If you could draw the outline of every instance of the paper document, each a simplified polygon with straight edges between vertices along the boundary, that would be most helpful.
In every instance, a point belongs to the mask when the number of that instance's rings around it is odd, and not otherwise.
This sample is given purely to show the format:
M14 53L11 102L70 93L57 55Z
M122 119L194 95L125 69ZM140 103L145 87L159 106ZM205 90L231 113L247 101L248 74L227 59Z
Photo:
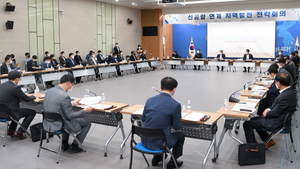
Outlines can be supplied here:
M233 106L232 111L242 112L249 113L253 113L256 109L255 110L256 104L257 103L246 102L242 102L244 103L236 103L234 107Z
M270 85L275 81L273 80L270 80L266 81L261 81L261 84Z
M88 105L76 105L77 107L84 108L90 106L95 109L102 109L105 110L103 109L108 108L112 106L113 105L109 105L97 104L90 105L92 104Z
M101 98L101 96L96 96L98 97L92 97L82 98L80 101L81 104L86 105L91 105L98 104L100 102Z
M200 119L204 117L206 114L202 113L194 112L189 113L188 115L184 116L183 120L184 118L184 120L193 121L200 121Z
M265 86L254 86L251 91L264 92L265 92L264 87Z
M188 114L187 112L181 112L181 116L182 118Z
M253 101L258 102L262 99L258 99L248 98L248 97L244 100L249 101Z
M255 95L263 95L266 91L261 92L263 91L252 91L252 93L250 94Z
M132 113L132 115L142 115L143 114L144 108L142 108Z

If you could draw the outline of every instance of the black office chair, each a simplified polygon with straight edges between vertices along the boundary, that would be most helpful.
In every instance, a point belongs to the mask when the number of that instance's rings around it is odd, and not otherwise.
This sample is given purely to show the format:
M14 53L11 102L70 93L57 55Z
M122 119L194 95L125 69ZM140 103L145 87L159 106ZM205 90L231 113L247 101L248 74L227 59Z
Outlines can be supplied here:
M49 112L42 112L43 116L43 123L46 121L51 123L55 123L56 127L57 125L59 129L55 130L51 130L51 128L48 130L43 127L41 128L40 143L40 144L37 157L39 157L41 149L43 149L58 154L57 163L58 164L60 159L60 155L62 150L62 142L63 136L62 138L63 133L67 133L75 139L78 144L83 150L83 152L87 152L86 151L82 146L82 145L73 133L69 132L65 127L64 119L62 118L61 114L57 113ZM47 133L45 134L51 134L55 135L60 139L58 151L49 148L43 147L43 131ZM48 137L47 135L47 142L49 142Z
M291 155L290 150L288 146L288 140L287 136L288 134L290 135L290 139L292 147L294 151L295 152L296 152L295 145L294 147L294 142L292 134L292 128L291 124L292 120L292 116L293 116L295 112L292 112L287 114L284 120L283 126L279 129L274 131L271 131L271 135L270 136L264 143L265 145L271 140L278 134L280 133L285 134L286 149L287 149L289 156L291 164L293 161ZM263 130L268 131L264 128L260 129Z
M22 126L20 122L12 118L9 114L9 110L7 106L8 105L4 103L0 103L0 122L2 122L6 123L6 126L4 138L3 147L5 147L7 138L7 133L10 123L9 125L9 121L13 121L19 125L20 125L21 128L26 132L29 137L31 137L30 133L28 133L28 131ZM20 118L23 118L23 116L20 116Z
M144 154L161 155L163 155L163 169L165 168L165 154L168 153L172 156L171 157L175 163L174 163L177 169L178 167L176 161L173 155L170 150L167 146L164 130L160 128L146 128L133 125L132 124L131 145L130 143L131 149L130 164L129 168L131 169L132 167L133 154L133 150L140 152L143 156L149 168L149 163ZM162 149L160 150L153 150L149 149L142 144L141 142L139 143L136 142L134 138L134 135L138 135L139 137L143 136L143 138L150 139L162 139L164 143L163 142L164 145Z

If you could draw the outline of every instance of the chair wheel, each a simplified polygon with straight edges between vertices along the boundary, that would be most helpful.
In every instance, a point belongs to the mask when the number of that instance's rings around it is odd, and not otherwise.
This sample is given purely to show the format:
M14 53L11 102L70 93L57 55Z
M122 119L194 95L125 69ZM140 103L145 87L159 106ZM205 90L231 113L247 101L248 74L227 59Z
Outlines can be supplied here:
M36 156L39 157L39 155Z
M123 159L123 157L124 156L120 155L120 159Z
M107 157L107 153L106 154L105 152L104 157Z
M216 162L216 158L213 158L212 161L213 162L215 163Z

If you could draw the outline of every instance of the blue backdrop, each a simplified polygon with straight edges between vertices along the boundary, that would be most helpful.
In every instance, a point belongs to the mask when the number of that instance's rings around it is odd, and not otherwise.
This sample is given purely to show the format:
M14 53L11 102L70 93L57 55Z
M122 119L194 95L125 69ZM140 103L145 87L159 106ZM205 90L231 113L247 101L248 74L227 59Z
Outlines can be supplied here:
M193 37L195 49L200 49L202 54L203 54L203 58L207 56L207 43L206 39L207 33L207 25L206 23L202 24L202 22L200 25L182 24L174 24L173 27L173 49L174 51L178 51L178 54L182 57L186 58L188 55L189 48L190 42L190 38Z
M207 23L198 25L184 24L173 24L173 50L178 52L180 56L184 57L188 57L188 51L190 42L190 38L193 37L194 41L195 49L200 49L203 57L207 57L207 42L206 38L207 34ZM295 50L295 43L297 35L300 39L300 21L276 21L276 26L275 45L275 55L278 55L278 50L283 50L284 55L288 55Z

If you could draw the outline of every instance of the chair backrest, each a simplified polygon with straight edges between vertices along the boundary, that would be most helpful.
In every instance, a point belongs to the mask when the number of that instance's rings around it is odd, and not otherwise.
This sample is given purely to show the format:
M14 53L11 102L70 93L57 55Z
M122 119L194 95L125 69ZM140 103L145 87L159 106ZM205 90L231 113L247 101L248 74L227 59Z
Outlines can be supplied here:
M290 112L289 114L288 112L284 120L283 127L283 128L286 132L290 132L291 128L291 126L292 116L293 116L295 112Z
M0 118L3 119L8 119L9 110L7 106L7 104L3 103L0 102Z
M64 126L65 126L64 120L61 115L61 114L54 112L42 112L43 116L43 124L46 120L49 123L55 123L55 124L57 131L62 130L64 130ZM50 127L48 132L51 131L52 131Z
M132 137L135 134L141 136L143 136L143 138L150 139L162 139L164 142L166 139L165 134L163 130L164 129L158 128L149 128L141 127L133 125L132 126Z

